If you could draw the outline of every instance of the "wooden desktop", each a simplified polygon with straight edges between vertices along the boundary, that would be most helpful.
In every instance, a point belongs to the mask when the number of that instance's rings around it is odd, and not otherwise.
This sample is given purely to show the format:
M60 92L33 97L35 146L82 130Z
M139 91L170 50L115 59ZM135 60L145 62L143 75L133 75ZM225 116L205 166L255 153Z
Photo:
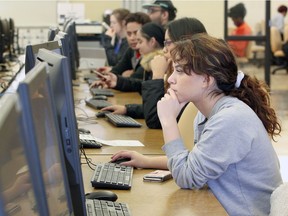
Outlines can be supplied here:
M203 215L211 215L218 216L227 215L224 209L209 189L205 188L200 190L187 190L179 188L172 179L162 183L143 182L143 175L154 170L151 169L138 169L134 168L132 187L130 190L111 190L118 195L118 202L122 202L127 203L131 211L132 215L139 216L154 215L152 216ZM161 129L149 129L146 125L144 119L136 119L144 125L140 128L120 128L116 127L103 118L86 121L79 121L79 116L84 116L95 117L95 113L99 111L85 105L85 98L91 97L87 83L80 82L80 86L74 87L75 107L76 115L78 118L78 126L90 130L93 135L101 139L110 140L138 140L144 144L144 147L118 147L104 146L100 149L85 149L86 156L91 159L93 163L106 162L110 161L111 155L120 150L134 150L144 154L154 156L165 154L161 149L164 143L163 137ZM114 91L115 96L107 99L113 104L142 103L141 97L138 93L132 92L124 92ZM90 180L94 171L86 164L83 155L81 159L82 164L83 180L86 193L93 191L100 190L92 188Z
M208 216L206 215L220 216L227 215L224 209L212 193L207 187L200 190L194 190L182 189L178 187L173 179L171 179L161 183L149 182L143 182L143 175L154 170L148 169L134 169L132 186L130 190L110 190L117 194L118 198L117 202L127 203L132 215L137 216L145 216L149 215L158 216L182 216L187 215ZM90 180L92 176L93 172L88 166L87 164L82 164L83 180L86 193L103 189L94 189L91 185ZM110 156L100 155L90 155L90 157L94 163L105 162L110 161Z

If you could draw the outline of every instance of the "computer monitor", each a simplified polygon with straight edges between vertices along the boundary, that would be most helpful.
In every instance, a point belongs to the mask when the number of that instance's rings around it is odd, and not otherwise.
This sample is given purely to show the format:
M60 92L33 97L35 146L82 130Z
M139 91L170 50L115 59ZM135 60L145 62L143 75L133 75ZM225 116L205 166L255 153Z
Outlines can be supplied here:
M71 59L70 53L69 38L68 34L62 31L60 31L55 35L54 40L54 41L58 41L58 42L61 47L62 55L66 56L68 60L69 71L71 71ZM73 73L71 72L71 78L74 71Z
M0 209L0 216L2 207L3 208L7 215L49 215L48 206L46 199L46 195L40 166L32 166L35 160L30 160L26 156L28 152L33 155L32 149L28 148L28 138L23 119L17 94L4 94L0 100L0 108L1 112L0 119L0 135L1 139L0 152L0 199L3 205Z
M73 214L73 211L70 192L68 186L68 180L66 174L66 169L63 156L63 151L61 147L61 141L57 123L55 106L51 90L50 82L47 72L47 63L42 62L38 64L28 73L23 81L19 84L18 89L25 125L28 135L28 142L30 151L27 155L31 160L35 160L33 166L40 166L45 185L46 195L48 205L49 215L69 215Z
M9 43L9 23L7 19L0 19L0 63L5 63L6 61L4 57L4 53L8 51Z
M53 26L49 27L48 34L48 41L53 41L56 35L60 30L58 27L51 27Z
M63 56L48 50L44 49L40 49L37 58L38 62L45 62L49 65L48 72L50 79L55 103L57 112L57 116L61 134L64 154L65 156L66 168L69 179L69 183L73 206L75 215L85 215L86 212L85 207L85 202L83 181L82 172L80 164L79 136L78 131L77 124L74 107L74 100L72 87L72 83L66 80L71 80L71 75L69 69L67 58Z
M59 41L49 41L44 43L38 44L28 45L26 46L25 57L25 73L28 73L35 65L36 60L39 49L44 48L50 50L51 50L57 53L62 54L61 48L58 42Z
M65 28L63 28L63 31L68 34L69 38L70 52L71 70L72 75L72 79L76 80L76 71L80 64L80 56L78 48L78 43L76 31L76 24L74 20L70 20L70 21L66 23Z

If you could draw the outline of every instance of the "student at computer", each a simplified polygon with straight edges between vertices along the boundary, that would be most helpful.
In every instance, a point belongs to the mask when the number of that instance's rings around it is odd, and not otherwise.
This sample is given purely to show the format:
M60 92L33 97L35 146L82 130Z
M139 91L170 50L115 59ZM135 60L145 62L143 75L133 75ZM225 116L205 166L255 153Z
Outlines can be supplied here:
M115 113L120 114L125 114L134 118L145 118L146 124L149 128L157 129L162 128L157 114L157 102L162 98L165 93L167 89L168 84L167 79L169 77L173 70L171 67L170 51L174 48L173 42L180 40L184 36L191 35L199 33L206 33L206 30L203 24L196 18L191 18L185 17L173 21L168 24L165 34L165 38L163 51L164 55L155 56L151 63L152 75L152 79L142 82L142 93L143 104L136 104L116 105L111 106L101 109L104 110L111 110Z
M277 10L277 14L271 19L270 26L275 26L280 31L282 39L283 41L284 35L285 18L287 14L287 6L283 5L280 5Z
M141 79L137 79L132 77L125 77L109 72L104 73L104 77L102 76L100 81L96 81L91 85L101 86L104 88L113 88L117 90L124 91L128 92L135 91L141 92L142 81L146 80L151 79L152 75L150 66L150 62L154 56L159 55L162 51L164 44L164 29L159 25L153 22L149 22L142 26L137 32L137 43L136 47L139 51L142 57L140 62L141 66L144 70L144 72Z
M130 77L130 76L135 78L142 79L144 71L144 70L140 64L141 56L136 46L137 44L136 34L139 29L145 24L151 21L148 15L142 12L137 12L135 13L131 13L127 16L125 20L126 26L126 38L129 45L129 47L125 53L124 53L123 57L115 66L111 67L106 67L98 68L97 70L101 72L111 72L117 75L121 75L125 77Z
M101 39L102 45L105 49L107 58L107 61L109 66L113 66L117 64L121 59L123 55L123 53L125 53L129 46L126 37L126 31L125 20L128 15L129 15L130 11L124 8L121 8L113 10L110 16L110 28L106 30L107 31L103 34Z
M112 155L112 161L120 157L132 159L121 164L144 168L152 168L169 169L175 181L179 187L189 189L198 189L207 184L229 215L268 215L270 210L270 195L282 182L278 159L271 142L282 130L274 110L270 105L270 98L266 84L242 72L238 73L238 69L235 58L231 49L224 41L204 34L196 34L191 37L174 43L175 47L172 53L174 71L168 80L170 87L165 95L157 104L158 114L162 127L165 144L162 148L167 157L153 157L145 156L133 151L122 151ZM176 119L183 106L189 101L193 102L200 112L194 123L195 145L191 152L186 149L180 135Z

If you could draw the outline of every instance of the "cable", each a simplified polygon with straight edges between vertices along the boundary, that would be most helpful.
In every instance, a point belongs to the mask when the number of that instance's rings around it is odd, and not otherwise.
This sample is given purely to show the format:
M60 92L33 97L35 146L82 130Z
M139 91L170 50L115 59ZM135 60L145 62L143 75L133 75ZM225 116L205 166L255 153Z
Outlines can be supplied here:
M86 163L82 163L81 161L81 164L87 164L88 165L90 169L94 171L96 169L91 166L92 165L96 167L97 165L93 163L91 158L88 158L83 147L80 147L81 154L83 154L84 158L86 161Z

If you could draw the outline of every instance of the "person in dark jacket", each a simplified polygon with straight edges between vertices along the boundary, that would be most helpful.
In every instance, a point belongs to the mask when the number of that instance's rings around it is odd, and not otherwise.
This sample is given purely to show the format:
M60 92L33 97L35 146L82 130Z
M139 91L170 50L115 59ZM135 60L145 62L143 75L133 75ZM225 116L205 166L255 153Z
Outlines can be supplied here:
M155 23L150 22L143 25L141 29L137 31L137 43L136 47L141 55L142 56L140 64L143 69L143 74L141 79L137 79L132 77L125 77L117 75L111 72L104 73L105 78L100 81L96 81L94 85L100 85L105 88L111 88L122 91L137 91L141 94L142 81L149 79L151 79L152 75L150 67L150 61L157 55L161 53L164 45L164 29L160 25Z
M141 91L143 102L143 104L128 104L124 106L120 105L116 105L112 106L115 113L124 114L128 115L134 118L145 118L146 125L150 128L156 129L160 129L161 125L157 113L157 107L156 105L159 99L161 99L165 93L167 88L167 80L169 76L172 72L171 68L170 51L174 48L173 42L177 41L186 36L199 33L206 33L206 30L204 26L198 19L194 18L189 18L185 17L180 19L175 20L168 24L165 36L164 46L163 50L164 56L155 56L150 65L151 69L153 73L152 79L141 82L141 88L139 84L138 88L142 90ZM182 113L185 108L184 107L178 118L179 119Z
M141 67L140 62L141 56L136 46L137 44L136 34L139 29L145 24L151 21L149 17L146 13L141 12L137 12L135 13L131 13L127 16L125 20L126 26L126 38L129 45L128 49L126 51L123 55L121 59L115 66L111 67L103 67L96 69L100 72L106 73L109 72L126 77L130 77L130 76L134 78L142 79L144 71L145 70ZM97 82L92 84L92 86L97 85Z
M129 10L122 8L118 8L120 9L115 9L110 16L110 28L106 30L105 34L102 35L102 45L105 49L107 58L107 61L109 66L113 66L117 64L121 59L123 55L123 53L125 53L129 46L126 37L125 21L126 17L130 14Z

